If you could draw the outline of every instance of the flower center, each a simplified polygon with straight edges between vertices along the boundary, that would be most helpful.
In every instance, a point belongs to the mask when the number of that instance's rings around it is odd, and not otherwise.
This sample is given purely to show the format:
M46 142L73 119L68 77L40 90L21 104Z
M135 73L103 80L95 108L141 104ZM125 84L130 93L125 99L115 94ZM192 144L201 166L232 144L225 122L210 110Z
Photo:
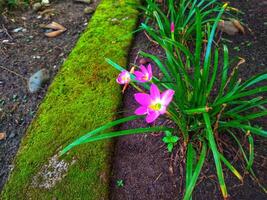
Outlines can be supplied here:
M147 81L149 79L148 74L145 74L142 78L143 80Z
M153 110L158 111L161 109L162 105L159 103L154 103L156 104L152 104L148 107Z
M128 82L130 80L130 76L129 78L128 74L127 74L123 76L122 79L123 81Z

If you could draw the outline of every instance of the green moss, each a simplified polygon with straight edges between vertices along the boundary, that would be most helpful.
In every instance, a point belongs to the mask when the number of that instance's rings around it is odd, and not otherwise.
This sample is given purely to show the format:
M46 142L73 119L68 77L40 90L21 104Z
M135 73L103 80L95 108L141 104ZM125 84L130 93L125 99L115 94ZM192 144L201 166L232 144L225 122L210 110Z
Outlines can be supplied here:
M81 37L48 90L47 96L40 106L37 116L27 131L15 160L15 167L2 193L2 199L15 200L34 199L43 200L55 198L60 199L74 199L99 200L108 198L108 180L112 142L110 141L105 141L82 145L76 148L63 158L69 163L73 159L77 161L69 167L68 172L64 178L51 189L42 189L32 186L33 179L45 164L47 164L49 159L70 142L89 131L114 119L116 111L120 103L121 96L120 88L114 80L118 72L106 63L104 58L110 58L124 67L127 63L127 57L133 35L129 34L135 27L137 20L137 11L126 5L124 0L102 0L90 22L86 30ZM113 18L117 18L120 23L115 25L112 21ZM132 2L137 2L137 0L132 0Z

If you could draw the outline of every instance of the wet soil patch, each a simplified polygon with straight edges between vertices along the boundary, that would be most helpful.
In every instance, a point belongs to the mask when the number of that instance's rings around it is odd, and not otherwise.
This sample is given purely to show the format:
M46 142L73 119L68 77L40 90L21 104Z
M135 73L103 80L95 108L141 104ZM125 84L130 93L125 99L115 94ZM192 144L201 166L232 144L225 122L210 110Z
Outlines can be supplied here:
M167 200L182 199L185 177L183 151L179 143L175 148L172 154L168 153L164 144L161 140L163 134L149 134L147 135L137 135L127 136L116 139L111 182L111 192L110 199L115 200L134 200L155 199ZM232 42L228 44L231 57L240 56L246 59L246 63L240 68L240 77L245 80L253 75L266 71L266 49L265 44L267 40L266 29L266 1L258 0L251 2L244 0L236 2L232 1L234 6L242 10L245 14L239 17L248 25L252 32L244 35L230 36L223 36ZM217 180L212 154L209 150L207 159L194 192L194 199L199 200L222 199ZM240 183L228 169L224 168L226 182L231 199L236 200L240 199L244 200L249 199L262 200L267 198L267 196L255 181L253 181L248 173L244 178L244 183ZM267 140L259 137L255 137L255 160L253 169L260 183L267 186L267 153L266 148ZM149 42L144 34L141 33L136 36L135 42L130 55L130 63L135 63L137 52L141 50L161 56L165 54L156 46ZM223 146L225 156L231 161L234 160L233 165L241 172L243 173L244 163L239 161L239 153L236 144L225 134L221 134L220 139L227 145ZM133 88L128 88L124 96L124 108L130 116L138 106L134 100L132 95L136 92ZM127 129L147 126L143 119L123 124L122 129ZM263 118L255 122L266 130L267 119ZM162 118L156 122L160 124L170 123ZM115 183L119 180L123 180L124 186L120 187ZM242 145L247 148L248 145L245 139Z
M12 169L12 161L18 149L21 139L25 132L27 127L33 118L46 92L49 85L52 81L57 72L75 44L80 35L86 27L89 20L93 14L84 14L84 8L89 5L76 3L71 0L58 0L53 1L49 9L53 9L52 14L40 17L41 15L31 10L25 11L18 10L3 14L0 18L0 29L5 30L0 32L0 125L0 132L6 134L6 138L0 141L0 191L8 176L10 169ZM49 80L42 86L41 90L36 93L29 93L27 80L28 82L29 77L40 69L46 69L49 73ZM49 38L45 36L45 30L39 26L51 23L53 20L67 28L66 32L54 38ZM99 1L95 0L90 6L96 8Z

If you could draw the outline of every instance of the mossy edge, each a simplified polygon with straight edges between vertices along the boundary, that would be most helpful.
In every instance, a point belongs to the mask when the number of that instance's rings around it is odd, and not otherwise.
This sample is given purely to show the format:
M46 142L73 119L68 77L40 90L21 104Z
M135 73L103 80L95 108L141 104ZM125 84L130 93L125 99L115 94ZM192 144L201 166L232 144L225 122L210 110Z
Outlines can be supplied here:
M73 140L91 130L112 120L116 117L116 113L121 101L120 88L114 80L118 72L105 62L105 58L109 58L117 62L124 67L127 63L127 57L133 37L131 33L136 26L138 16L138 12L130 6L126 4L125 0L102 0L89 23L87 28L80 38L75 47L63 65L60 71L51 85L43 102L40 106L36 117L29 127L25 136L22 141L20 148L14 162L14 167L6 184L1 194L1 199L10 200L34 199L42 200L55 198L60 199L80 199L93 200L108 199L109 187L110 160L111 154L112 141L103 141L79 146L62 158L67 161L76 160L74 164L69 167L67 175L51 189L42 189L32 186L33 178L48 161L52 157L65 146ZM131 0L132 3L138 3L138 0Z

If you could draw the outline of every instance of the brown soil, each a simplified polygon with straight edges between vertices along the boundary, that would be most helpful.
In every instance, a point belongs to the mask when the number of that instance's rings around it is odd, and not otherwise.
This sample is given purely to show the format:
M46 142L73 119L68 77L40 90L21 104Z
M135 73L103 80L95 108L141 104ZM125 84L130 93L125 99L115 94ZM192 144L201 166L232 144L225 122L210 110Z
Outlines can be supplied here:
M79 36L86 27L91 15L85 15L83 11L87 4L79 4L75 3L71 0L53 0L50 8L55 9L54 15L40 18L37 16L40 15L31 10L25 11L13 11L0 17L0 29L7 29L4 31L0 31L0 123L0 132L6 132L6 140L0 140L0 191L7 178L9 170L12 168L12 161L18 149L21 140L27 127L34 116L39 104L42 100L50 83L64 61L75 44ZM31 75L42 68L49 70L49 80L39 92L32 94L28 92L27 80ZM44 34L44 29L40 28L40 24L47 24L53 21L58 22L67 28L66 32L59 36L54 38L47 38ZM26 31L21 31L17 33L11 31L19 27L23 27ZM96 7L99 1L95 0L90 6ZM3 44L4 39L9 41Z
M110 199L115 200L155 200L167 200L182 199L183 191L183 184L185 179L184 162L182 158L184 154L182 149L177 145L172 154L168 153L161 139L163 134L151 135L137 135L127 136L116 139L115 149L113 163L113 172L111 182L111 192ZM246 62L241 69L240 77L244 79L261 72L266 71L266 49L265 44L267 39L266 30L266 2L263 0L251 1L242 0L232 4L246 13L240 17L245 21L254 32L232 37L224 36L233 42L229 44L230 55L234 56L239 55L246 59ZM225 167L225 177L230 195L230 199L237 200L247 200L251 199L260 200L267 199L267 195L263 191L247 174L242 185ZM199 200L213 200L222 199L219 189L214 167L214 162L212 158L211 152L208 152L209 158L205 164L194 194L194 199ZM267 186L267 162L266 139L255 137L255 154L254 170L259 179L260 183ZM159 55L163 53L155 46L149 42L143 33L137 35L130 57L130 63L135 63L137 52L141 50ZM234 165L242 172L244 163L237 161L236 156L237 148L233 141L229 139L226 135L223 134L219 137L229 145L223 147L225 154L229 160L234 159ZM128 88L124 96L124 109L132 114L137 105L133 99L133 95L136 91L132 88ZM121 129L126 129L147 126L142 119L122 125ZM266 118L256 121L266 130L267 119ZM124 186L119 188L116 184L116 181L121 179L124 181ZM164 119L160 119L157 123L167 123ZM247 146L246 141L243 146Z

